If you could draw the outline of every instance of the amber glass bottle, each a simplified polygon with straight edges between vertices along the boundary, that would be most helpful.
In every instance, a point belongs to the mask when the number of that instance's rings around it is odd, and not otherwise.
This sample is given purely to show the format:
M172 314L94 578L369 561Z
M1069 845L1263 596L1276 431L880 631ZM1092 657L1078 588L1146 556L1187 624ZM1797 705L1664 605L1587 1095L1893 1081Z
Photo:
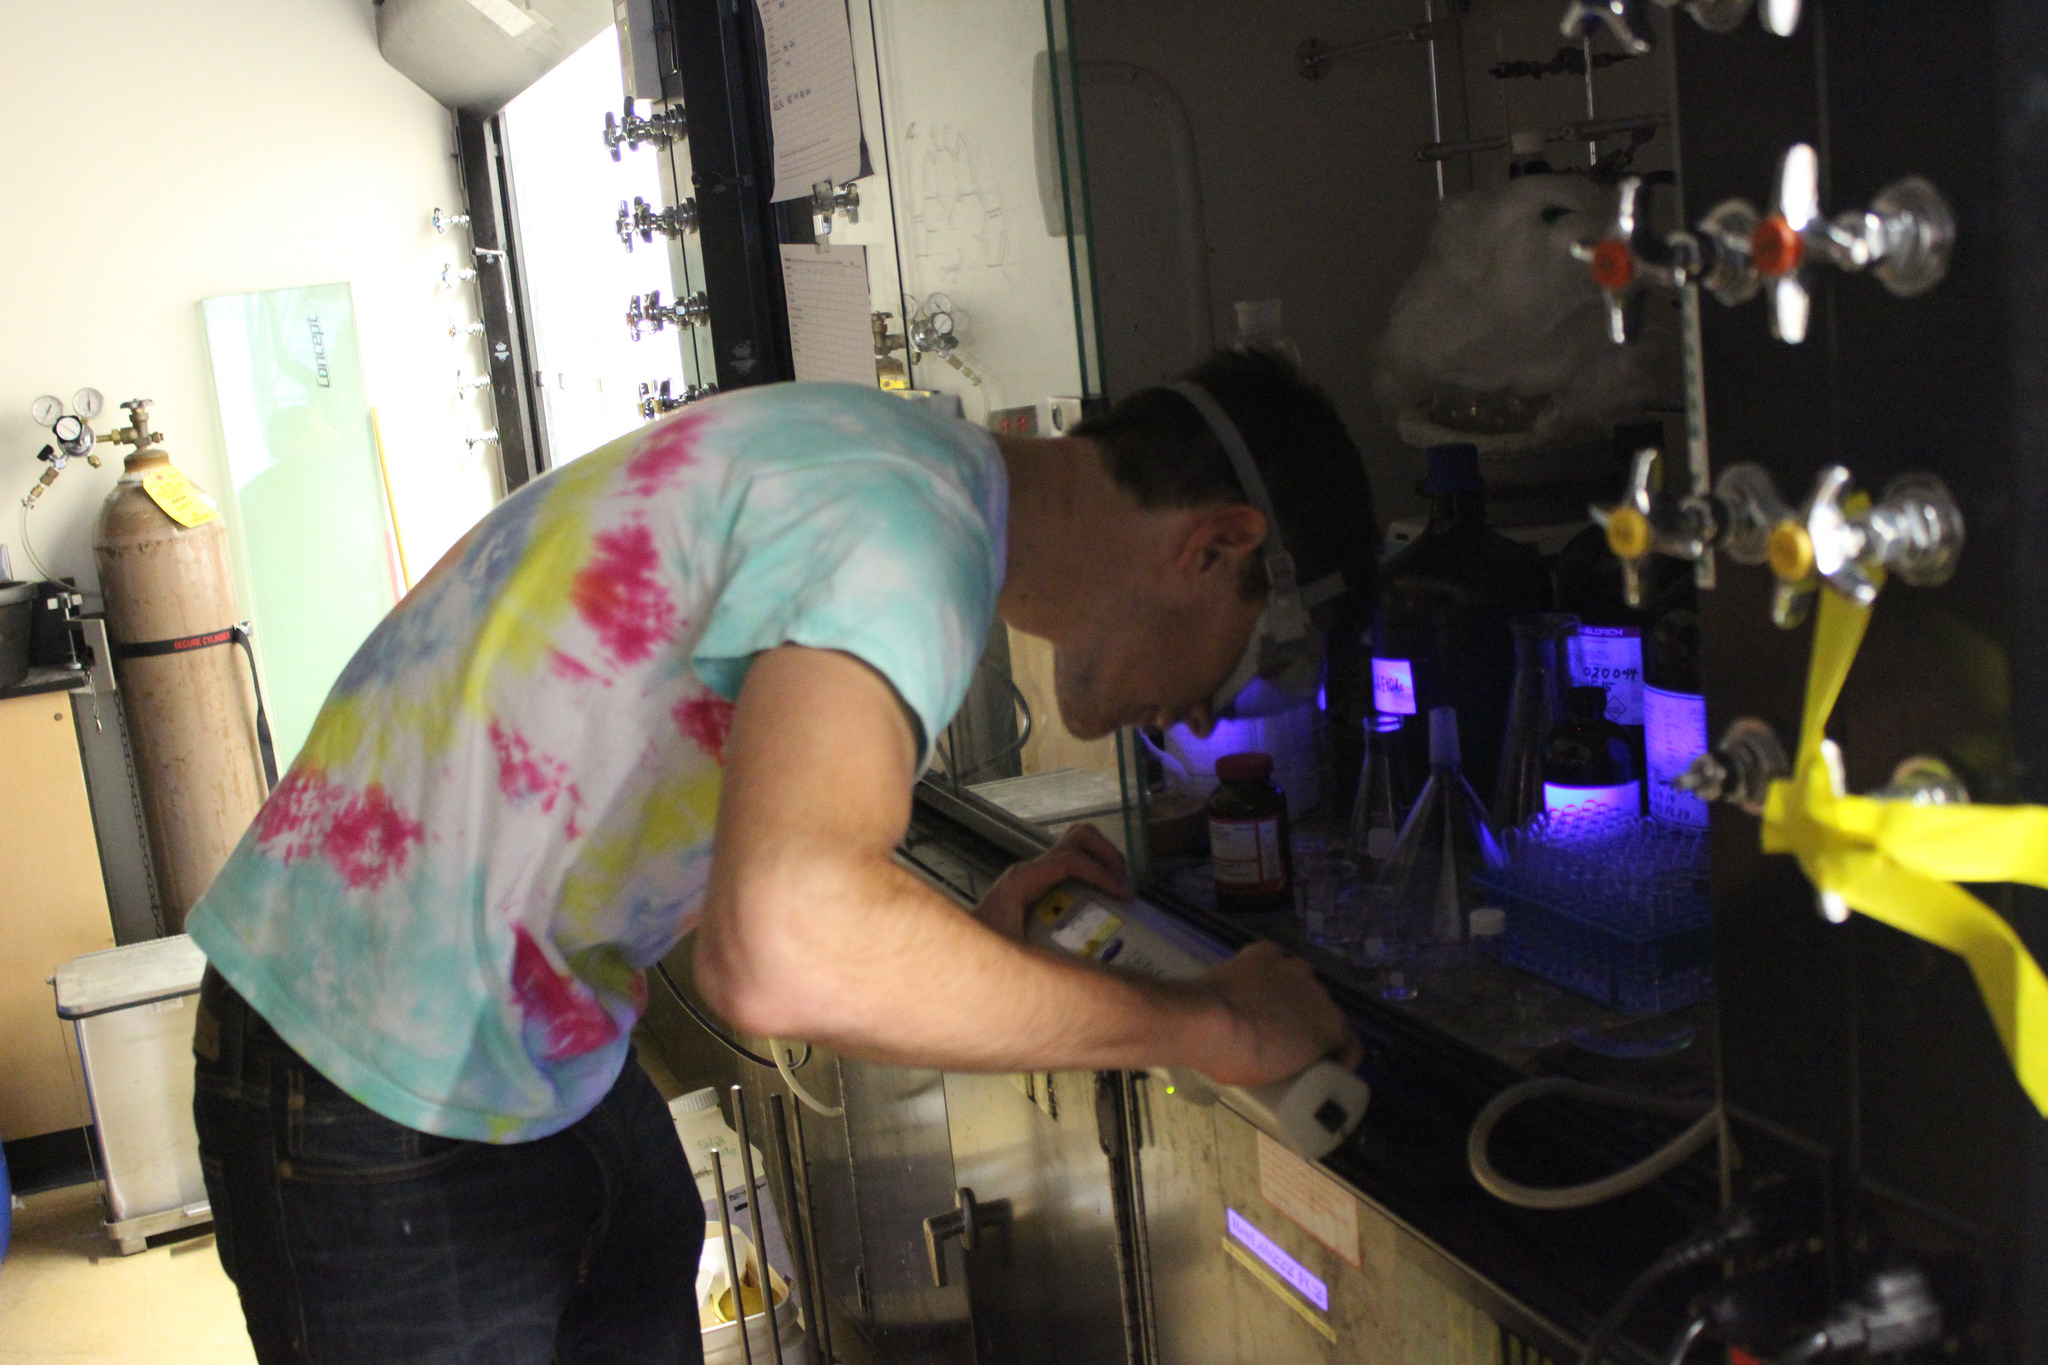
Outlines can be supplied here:
M1212 866L1219 908L1226 911L1249 912L1284 909L1290 905L1292 876L1288 818L1284 793L1272 780L1273 760L1265 753L1239 753L1218 759L1215 771L1221 783L1208 801Z

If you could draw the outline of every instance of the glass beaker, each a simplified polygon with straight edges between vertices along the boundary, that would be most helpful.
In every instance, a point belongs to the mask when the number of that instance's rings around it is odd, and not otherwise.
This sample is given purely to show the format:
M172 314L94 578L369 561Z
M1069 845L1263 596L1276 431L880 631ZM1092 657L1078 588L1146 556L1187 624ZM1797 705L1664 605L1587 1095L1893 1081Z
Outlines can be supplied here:
M1569 684L1569 644L1581 627L1580 617L1566 613L1550 612L1516 616L1509 621L1516 655L1506 738L1500 760L1491 815L1495 828L1505 832L1544 812L1542 750L1551 731L1565 719L1564 694Z
M1296 902L1308 940L1349 959L1356 954L1368 931L1358 895L1361 879L1358 865L1350 859L1321 850L1297 855L1294 864Z

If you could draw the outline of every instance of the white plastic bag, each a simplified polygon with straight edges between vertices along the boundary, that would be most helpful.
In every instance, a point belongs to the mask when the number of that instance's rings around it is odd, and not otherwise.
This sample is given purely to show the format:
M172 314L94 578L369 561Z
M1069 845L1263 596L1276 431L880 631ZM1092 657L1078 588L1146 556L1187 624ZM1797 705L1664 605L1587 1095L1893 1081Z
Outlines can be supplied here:
M1445 426L1445 395L1467 396L1500 417L1493 434L1519 427L1536 447L1606 434L1614 422L1679 400L1675 315L1671 295L1654 293L1643 302L1639 334L1626 346L1611 341L1603 298L1587 266L1573 259L1569 247L1606 234L1615 192L1580 175L1530 175L1443 201L1424 261L1396 298L1379 351L1376 388L1382 402L1408 429Z

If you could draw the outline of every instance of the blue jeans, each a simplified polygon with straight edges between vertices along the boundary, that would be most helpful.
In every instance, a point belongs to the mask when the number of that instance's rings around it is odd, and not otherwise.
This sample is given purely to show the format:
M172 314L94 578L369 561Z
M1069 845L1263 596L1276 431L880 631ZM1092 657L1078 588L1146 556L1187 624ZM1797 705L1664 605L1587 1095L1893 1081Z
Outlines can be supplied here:
M348 1097L297 1054L211 969L201 991L194 1112L221 1261L237 1287L256 1354L263 1365L581 1365L586 1362L702 1362L694 1283L703 1233L703 1208L668 1111L643 1071L631 1060L598 1108L567 1130L539 1141L497 1145L439 1137L398 1125Z

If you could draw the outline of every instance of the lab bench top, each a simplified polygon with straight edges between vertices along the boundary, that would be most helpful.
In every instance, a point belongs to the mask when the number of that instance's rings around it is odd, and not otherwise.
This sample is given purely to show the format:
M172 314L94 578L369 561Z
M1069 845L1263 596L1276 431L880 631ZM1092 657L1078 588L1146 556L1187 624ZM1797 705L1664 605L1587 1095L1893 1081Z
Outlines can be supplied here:
M1584 1336L1634 1273L1714 1211L1719 1199L1715 1173L1699 1160L1641 1191L1593 1208L1560 1213L1511 1208L1480 1189L1466 1168L1465 1141L1477 1112L1505 1087L1534 1076L1556 1075L1658 1095L1714 1100L1716 1031L1711 1003L1653 1020L1632 1020L1485 958L1468 958L1425 974L1411 1000L1383 999L1383 973L1354 966L1309 944L1292 913L1224 916L1216 912L1204 865L1160 858L1145 898L1231 949L1265 937L1310 960L1367 1047L1363 1074L1373 1087L1372 1105L1358 1133L1322 1165L1353 1192L1423 1240L1454 1272L1570 1335ZM1498 1132L1493 1147L1497 1167L1530 1184L1567 1184L1626 1167L1670 1138L1663 1122L1546 1101L1531 1105ZM920 803L902 853L966 900L974 900L1014 857L936 809ZM1651 1301L1637 1319L1645 1341L1666 1330L1671 1306ZM1633 1331L1618 1348L1626 1358L1650 1358Z

